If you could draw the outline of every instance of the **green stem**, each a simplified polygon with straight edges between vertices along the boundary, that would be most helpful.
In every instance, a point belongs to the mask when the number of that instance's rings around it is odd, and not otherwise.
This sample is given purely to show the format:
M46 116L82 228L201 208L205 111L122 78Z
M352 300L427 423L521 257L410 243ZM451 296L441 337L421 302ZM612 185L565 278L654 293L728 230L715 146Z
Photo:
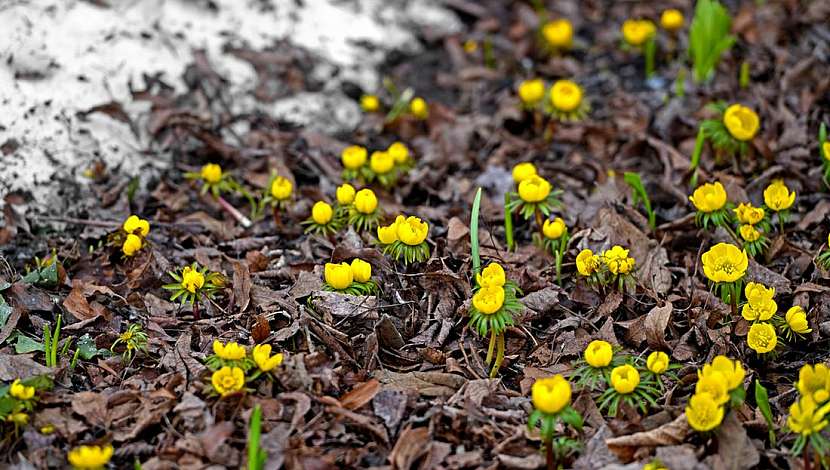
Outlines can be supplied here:
M495 378L502 363L504 358L505 348L505 344L504 333L499 333L496 338L497 342L497 350L495 362L490 374L490 378Z
M650 78L654 75L656 43L653 37L647 41L645 45L645 69L646 78Z
M731 295L730 294L731 300L731 310L733 319L737 318L738 310L738 301L740 294L740 287L738 282L733 282L733 291Z
M491 337L489 343L488 351L485 362L488 366L491 363L496 342L496 336L495 331L491 331Z
M538 208L535 210L535 214L536 222L538 226L539 234L541 238L541 240L544 240L544 233L543 228L544 224L543 221L543 217L541 212Z
M728 223L725 223L722 225L736 243L738 246L743 245L742 241L739 238L732 228L730 227Z
M512 218L512 213L508 207L511 201L510 192L505 192L504 209L504 221L505 235L508 251L514 251L513 223Z

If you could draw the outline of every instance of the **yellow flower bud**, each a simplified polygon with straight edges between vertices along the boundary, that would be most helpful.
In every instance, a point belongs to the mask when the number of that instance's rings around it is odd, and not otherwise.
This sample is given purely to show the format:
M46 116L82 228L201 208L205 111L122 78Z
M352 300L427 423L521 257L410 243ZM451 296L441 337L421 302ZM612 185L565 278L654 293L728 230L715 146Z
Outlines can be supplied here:
M546 42L552 47L556 49L568 49L572 46L573 32L573 28L571 22L566 19L559 19L546 23L542 28L542 35Z
M493 314L500 310L504 302L505 296L504 288L499 286L490 286L486 287L483 287L474 294L472 301L474 307L483 314Z
M664 352L660 351L653 351L647 358L647 363L646 363L648 370L656 374L661 374L665 372L668 368L669 364L669 359L668 355Z
M723 185L719 182L707 183L702 185L697 188L689 199L700 212L709 213L722 209L725 205L727 201L727 194Z
M325 280L328 285L337 290L342 290L347 288L353 283L353 274L351 266L347 263L343 262L338 264L330 263L326 263L324 271Z
M814 365L806 364L799 370L799 378L796 387L799 393L803 396L809 396L817 403L823 403L830 398L830 369L824 364L818 364Z
M29 400L33 398L35 393L35 388L32 386L27 386L21 383L20 379L15 379L11 385L9 389L9 394L16 399L25 401Z
M208 183L215 184L219 182L222 178L222 168L217 164L210 163L203 166L200 173L201 178Z
M640 375L636 368L628 364L625 364L620 366L615 367L612 371L610 379L611 384L617 393L622 394L631 394L640 383Z
M129 257L133 256L142 248L143 244L142 240L139 236L129 233L125 239L122 246L122 251L124 255Z
M533 107L540 103L544 97L545 91L545 83L540 79L524 80L519 84L518 91L519 96L523 104L528 107Z
M503 287L506 282L506 275L502 266L498 263L493 262L483 269L481 273L476 273L476 278L477 282L480 287L487 287L494 286Z
M371 189L362 189L356 193L354 200L354 206L357 211L363 214L373 214L377 208L378 202L376 195Z
M641 20L629 19L624 22L621 29L622 31L623 39L629 44L636 47L642 46L647 41L654 36L656 29L654 24L652 21L645 19Z
M341 160L343 165L346 169L353 170L361 168L366 162L368 153L364 147L356 145L345 147L341 153Z
M149 232L150 228L149 222L147 220L141 219L136 215L132 215L127 218L123 224L122 229L128 234L135 234L141 237L146 237Z
M293 186L291 182L287 179L281 176L277 176L272 182L270 189L271 194L274 199L281 201L288 199L291 195L293 190Z
M822 150L823 158L829 161L830 161L830 141L827 141L822 144Z
M611 362L613 358L613 349L610 343L602 340L594 340L589 344L584 353L584 357L586 361L591 367L598 368L602 368L608 366Z
M336 193L337 200L339 204L344 205L349 205L353 203L355 197L356 191L352 185L348 183L345 183L337 188Z
M628 256L629 250L616 245L603 253L603 258L609 270L613 274L627 274L635 267L635 260L631 257Z
M399 223L396 220L397 232L397 238L406 245L413 246L419 245L426 240L429 231L429 227L427 223L416 217L411 216Z
M521 199L526 202L537 203L545 200L551 192L551 186L549 182L543 178L534 175L520 182L518 188L518 192Z
M666 30L671 32L675 32L679 30L683 27L684 23L684 16L682 12L676 9L667 9L662 12L660 20L661 26Z
M369 94L363 94L360 99L360 105L363 110L368 113L372 113L378 111L380 104L379 98L375 95Z
M394 160L398 164L403 164L407 162L409 158L409 151L408 147L404 144L400 142L395 142L389 146L386 151Z
M733 104L726 109L723 116L723 122L729 133L736 139L740 141L749 141L755 136L759 129L760 124L758 115L750 108L737 104Z
M744 289L745 295L749 304L756 305L761 305L773 300L775 293L775 288L769 288L760 283L752 282L748 282Z
M514 182L518 184L527 179L533 176L537 176L537 170L534 164L530 162L523 162L515 165L512 171L512 175Z
M388 245L393 243L398 240L397 235L397 225L393 224L389 226L379 226L377 230L379 240L381 244Z
M765 204L772 210L776 212L789 209L793 205L796 195L794 191L790 192L787 186L780 180L776 180L765 189L763 193Z
M384 151L376 151L371 154L370 165L371 170L377 174L385 174L391 171L394 167L395 161L392 155Z
M332 219L333 215L333 210L331 206L327 203L323 201L317 201L312 208L312 219L316 224L321 225L325 225L329 223Z
M350 267L353 275L353 280L357 282L364 283L368 282L371 278L372 270L371 264L356 257L351 263Z
M428 106L426 102L422 97L416 97L411 100L410 105L410 111L412 115L418 119L423 120L427 119L429 114L429 110Z
M544 413L551 414L557 413L564 409L570 402L572 392L570 384L562 375L558 374L551 377L537 379L531 387L531 395L533 404L536 409Z
M544 221L543 228L543 233L546 238L553 240L558 239L567 232L567 228L563 219L558 217L552 221L548 219Z

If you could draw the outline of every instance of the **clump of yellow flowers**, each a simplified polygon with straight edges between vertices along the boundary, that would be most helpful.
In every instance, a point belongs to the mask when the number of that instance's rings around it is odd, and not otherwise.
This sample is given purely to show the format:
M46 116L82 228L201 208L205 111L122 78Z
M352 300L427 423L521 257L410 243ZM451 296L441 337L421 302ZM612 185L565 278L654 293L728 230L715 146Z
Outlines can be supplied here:
M576 264L578 273L587 279L590 284L596 286L605 286L609 285L616 286L620 292L634 288L634 271L637 261L629 255L629 249L616 245L599 255L594 254L591 249L584 249L577 255Z
M540 424L540 434L543 445L543 450L547 455L548 463L560 462L579 446L579 442L567 436L562 436L556 439L554 437L559 424L569 425L578 432L582 431L583 420L579 413L570 406L572 392L570 383L562 375L558 374L550 377L537 379L531 387L531 397L534 409L531 413L528 420L528 428L533 429Z
M513 175L514 180L517 185L517 192L510 192L504 208L510 212L517 212L527 221L535 216L539 233L543 235L543 219L549 216L552 210L560 205L558 197L563 191L553 189L551 184L545 179L538 175L535 167L532 163L526 162L514 166Z
M742 307L741 314L744 319L752 323L747 338L748 346L759 354L765 354L773 351L778 343L778 336L774 326L778 326L788 340L799 338L813 330L809 328L804 309L797 305L790 308L786 313L783 319L776 315L778 307L774 299L775 289L767 287L759 283L749 281L744 290L747 301Z
M783 233L783 226L788 221L789 215L789 211L795 200L796 194L793 190L792 193L782 180L775 180L769 185L765 189L763 193L764 201L766 208L772 212L776 213L778 220L780 232Z
M67 459L72 468L76 470L99 470L104 468L110 461L113 455L113 446L108 444L106 445L82 445L74 448L67 454Z
M727 410L727 405L736 408L740 406L745 396L745 390L742 386L745 374L745 370L739 361L734 361L722 355L715 357L711 363L705 365L698 373L698 381L695 388L695 393L690 399L686 407L685 412L688 423L695 431L706 432L713 430L721 424Z
M397 261L402 260L406 264L425 261L430 258L430 251L427 239L429 232L429 224L417 217L413 216L398 215L393 224L386 226L379 226L377 230L378 242L385 254L389 255Z
M325 201L317 201L312 207L312 211L309 218L301 223L306 226L305 233L313 233L319 235L330 236L334 234L342 228L344 221L342 217L336 217L334 209L330 204Z
M168 273L176 282L164 285L162 288L172 292L170 299L171 302L179 299L182 305L188 302L192 303L194 316L197 320L200 318L199 309L199 302L206 298L213 299L217 292L221 289L225 287L225 278L221 273L209 271L206 267L202 269L195 261L192 265L184 267L181 272L171 271Z
M770 227L764 207L755 207L750 203L741 203L734 210L737 222L738 232L742 241L742 246L750 256L755 256L762 253L768 246L769 240L766 234Z
M414 163L410 150L403 142L395 141L384 150L376 150L369 154L366 148L356 145L345 147L341 154L341 159L344 169L341 177L346 181L360 180L369 183L377 182L387 188L393 186L401 176L410 170Z
M524 308L516 297L522 293L516 284L506 279L506 275L502 266L497 263L491 263L480 272L476 274L476 283L469 312L470 317L469 326L483 337L490 335L490 340L485 363L489 365L493 359L494 348L497 346L496 358L490 376L495 377L503 359L505 350L504 339L504 333L507 327L514 325L514 317Z
M0 396L0 425L4 422L13 424L15 436L21 428L29 423L29 415L34 409L38 399L36 393L38 390L51 386L51 382L47 379L37 378L33 378L23 381L16 378Z
M718 155L744 155L748 150L748 144L756 135L760 127L760 121L758 115L750 108L738 103L727 106L726 102L716 102L709 106L721 116L715 119L704 120L701 124L701 129L705 138L709 139Z
M325 285L324 286L325 290L343 293L353 295L369 295L377 290L377 284L371 280L372 270L371 264L359 258L354 258L351 263L342 262L338 264L332 263L326 263L324 270Z
M787 424L790 431L798 435L790 451L795 455L803 454L805 461L810 461L810 453L811 449L822 462L830 450L830 442L821 433L828 425L827 413L830 412L830 371L825 364L805 364L799 372L799 379L796 386L800 398L790 406Z
M136 215L130 215L124 222L121 227L121 231L116 233L111 236L111 240L115 243L121 245L121 251L125 257L131 257L137 254L146 244L146 238L150 230L150 226L148 221L140 218Z
M701 256L704 273L715 289L719 290L721 300L732 306L732 315L736 317L741 294L742 283L748 267L748 257L746 251L739 249L736 245L725 243L718 243L711 248Z
M247 357L247 352L245 347L234 341L226 343L223 343L218 340L214 340L212 344L213 354L208 356L205 361L206 366L212 370L217 370L223 367L239 368L246 372L253 366L253 362Z
M271 373L282 364L284 357L282 353L272 354L272 345L264 344L256 345L249 356L246 348L234 341L225 344L215 339L212 346L213 354L208 356L205 361L206 366L212 371L211 384L215 393L222 397L233 395L244 391L246 383L254 381L262 374L271 379ZM246 378L246 373L256 366L255 372Z

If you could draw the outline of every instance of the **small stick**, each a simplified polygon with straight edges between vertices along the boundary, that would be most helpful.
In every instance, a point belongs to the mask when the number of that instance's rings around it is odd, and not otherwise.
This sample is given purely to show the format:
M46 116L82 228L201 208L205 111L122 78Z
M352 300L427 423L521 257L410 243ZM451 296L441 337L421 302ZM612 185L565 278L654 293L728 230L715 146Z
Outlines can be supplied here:
M216 197L217 202L221 205L223 209L227 212L239 223L245 228L250 228L252 224L251 220L241 213L221 196Z

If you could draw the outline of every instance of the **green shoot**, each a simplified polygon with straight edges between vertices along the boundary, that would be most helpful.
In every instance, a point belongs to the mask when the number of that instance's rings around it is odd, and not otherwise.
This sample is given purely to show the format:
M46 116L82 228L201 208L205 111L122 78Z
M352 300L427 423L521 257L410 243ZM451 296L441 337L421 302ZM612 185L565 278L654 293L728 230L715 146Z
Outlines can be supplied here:
M675 92L676 96L681 97L681 98L685 96L685 91L686 69L682 67L678 72L674 85Z
M487 36L483 41L482 46L484 58L484 62L486 67L492 69L496 69L496 59L494 54L493 45L493 41L491 37Z
M748 61L742 61L739 74L739 85L742 90L748 88L750 80L750 67Z
M650 78L654 75L655 67L656 43L655 38L651 37L644 45L645 61L645 74L646 78Z
M478 188L472 207L470 225L470 234L471 252L473 268L473 275L479 273L481 268L480 251L478 232L479 218L482 188Z
M690 27L689 38L689 54L692 60L695 82L711 81L722 55L730 49L736 40L730 33L732 20L725 7L717 0L698 0Z
M397 98L385 119L385 123L391 123L405 112L409 108L409 104L414 95L414 90L410 88L406 88Z
M510 192L505 192L504 215L504 225L506 242L508 251L513 251L515 248L514 242L513 229L512 212L508 208L510 205Z
M43 328L44 332L43 338L46 366L49 367L57 367L58 351L58 347L61 325L62 316L59 314L56 321L55 330L51 329L50 324L45 324ZM68 343L64 346L64 351L68 347Z
M705 133L703 128L701 127L697 135L695 145L691 159L690 169L693 173L690 182L690 186L693 188L697 187L698 175L698 168L705 141Z
M248 442L248 470L262 470L267 460L267 453L260 447L261 425L261 419L262 411L260 405L256 405L252 412L249 425Z
M641 200L648 215L648 222L651 229L655 231L656 225L656 219L655 214L652 208L650 200L641 179L640 174L633 172L624 172L624 181L632 188L632 195L633 203L635 204Z
M769 429L769 438L772 447L775 447L776 442L774 422L769 402L768 393L765 387L762 386L760 382L756 379L755 384L755 399L759 410L764 417Z

